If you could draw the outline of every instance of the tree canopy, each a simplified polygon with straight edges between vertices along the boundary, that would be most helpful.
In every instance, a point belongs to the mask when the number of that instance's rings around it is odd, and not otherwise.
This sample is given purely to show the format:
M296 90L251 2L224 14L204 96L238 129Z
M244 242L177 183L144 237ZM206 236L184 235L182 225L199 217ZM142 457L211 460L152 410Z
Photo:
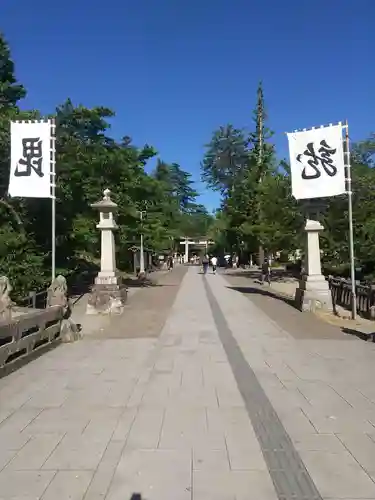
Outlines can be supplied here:
M268 118L265 109L262 84L257 89L257 100L253 116L253 128L249 131L237 128L234 124L223 125L213 132L210 142L206 146L201 168L202 178L208 186L221 192L221 206L212 229L216 241L222 249L243 255L245 260L249 261L249 254L257 255L259 246L264 246L268 253L281 252L288 253L304 248L304 234L303 227L305 216L302 205L293 198L291 192L291 177L289 163L283 159L278 158L275 146L272 142L273 133L267 126ZM369 138L352 145L351 152L353 203L353 217L356 261L372 270L375 266L375 170L374 166L375 136L371 133ZM348 205L347 194L325 199L326 209L321 218L325 228L322 236L323 262L325 266L349 266Z
M115 115L115 111L102 105L91 108L75 104L68 98L51 111L50 117L56 118L56 256L57 272L68 274L78 269L82 262L97 262L100 249L98 231L96 227L98 215L89 205L102 198L104 188L109 188L118 207L117 221L119 228L117 236L118 264L124 270L131 266L131 257L128 250L132 245L139 245L140 231L144 233L144 245L156 252L178 250L179 238L184 235L205 235L213 219L197 201L198 194L195 189L190 174L179 164L165 162L154 147L148 144L140 146L134 144L130 136L126 134L119 142L110 135L110 121ZM0 35L0 256L1 272L9 277L18 295L25 295L29 290L44 287L51 278L51 200L7 197L10 161L10 121L43 118L38 110L20 110L19 101L26 96L26 89L17 81L9 48L4 37ZM157 162L154 172L148 174L145 168L149 161L156 156ZM141 223L140 210L146 212Z

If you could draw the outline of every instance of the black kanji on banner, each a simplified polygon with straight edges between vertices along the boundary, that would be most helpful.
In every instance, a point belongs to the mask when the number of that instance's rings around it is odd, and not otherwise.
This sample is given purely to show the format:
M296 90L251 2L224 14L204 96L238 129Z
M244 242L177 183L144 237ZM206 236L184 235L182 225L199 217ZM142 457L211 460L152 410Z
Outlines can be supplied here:
M44 176L42 169L43 160L42 151L42 141L39 137L37 138L26 138L22 139L22 146L23 150L22 157L18 162L14 174L17 177L23 177L30 176L33 170L40 178Z
M320 177L322 172L321 167L323 168L325 172L328 176L333 177L337 174L337 168L334 164L331 156L335 154L337 150L330 147L324 139L320 143L320 147L318 150L319 155L315 151L313 142L308 143L305 152L297 155L296 160L301 163L304 156L311 159L307 160L308 165L313 169L314 173L310 174L306 174L306 167L303 168L301 176L302 176L302 179L307 180L316 179Z

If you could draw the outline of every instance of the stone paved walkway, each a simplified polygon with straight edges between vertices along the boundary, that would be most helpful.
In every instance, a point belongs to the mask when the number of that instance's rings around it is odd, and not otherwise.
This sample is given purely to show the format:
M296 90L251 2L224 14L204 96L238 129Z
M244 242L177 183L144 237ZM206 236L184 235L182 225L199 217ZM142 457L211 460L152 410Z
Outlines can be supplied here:
M316 339L292 335L244 295L231 288L221 275L203 277L196 268L190 268L185 276L167 320L159 336L122 339L120 333L128 318L111 326L117 333L58 347L0 381L0 500L20 499L127 500L135 492L150 500L235 499L375 499L375 389L373 385L375 346L343 335Z

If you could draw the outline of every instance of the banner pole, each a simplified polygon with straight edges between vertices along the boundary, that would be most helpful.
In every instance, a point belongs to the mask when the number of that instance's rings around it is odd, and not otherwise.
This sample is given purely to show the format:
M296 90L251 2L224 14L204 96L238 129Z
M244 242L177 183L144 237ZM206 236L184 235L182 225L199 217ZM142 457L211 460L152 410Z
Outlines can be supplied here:
M54 118L50 119L51 131L51 192L52 212L51 216L52 220L51 232L52 234L52 244L51 265L52 271L51 275L52 279L52 283L55 279L56 275L56 195L55 197L56 191L56 123Z
M351 168L351 164L349 144L349 140L348 121L346 120L344 125L345 131L345 150L346 156L347 178L348 209L349 227L349 246L350 258L351 280L351 290L352 294L351 307L352 319L355 320L357 315L356 283L355 280L355 267L354 244L353 218L352 201L352 189Z

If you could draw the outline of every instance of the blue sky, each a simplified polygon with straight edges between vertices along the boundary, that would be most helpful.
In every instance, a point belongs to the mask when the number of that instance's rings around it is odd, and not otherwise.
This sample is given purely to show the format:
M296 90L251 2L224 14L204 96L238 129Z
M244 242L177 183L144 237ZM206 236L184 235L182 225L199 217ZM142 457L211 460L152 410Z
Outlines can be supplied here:
M117 112L113 125L113 136L130 135L136 144L148 143L156 147L165 161L179 163L199 181L199 167L204 151L203 145L208 142L214 129L229 122L238 127L251 127L251 114L255 103L257 82L263 80L270 127L275 131L275 140L280 157L287 156L286 131L348 119L352 140L362 139L374 130L375 102L374 98L375 0L271 0L267 1L233 0L122 0L66 0L62 2L47 0L0 0L0 27L10 43L18 77L28 90L28 96L23 106L49 112L69 96L76 104L109 106ZM218 205L218 197L199 183L201 201L210 209Z

